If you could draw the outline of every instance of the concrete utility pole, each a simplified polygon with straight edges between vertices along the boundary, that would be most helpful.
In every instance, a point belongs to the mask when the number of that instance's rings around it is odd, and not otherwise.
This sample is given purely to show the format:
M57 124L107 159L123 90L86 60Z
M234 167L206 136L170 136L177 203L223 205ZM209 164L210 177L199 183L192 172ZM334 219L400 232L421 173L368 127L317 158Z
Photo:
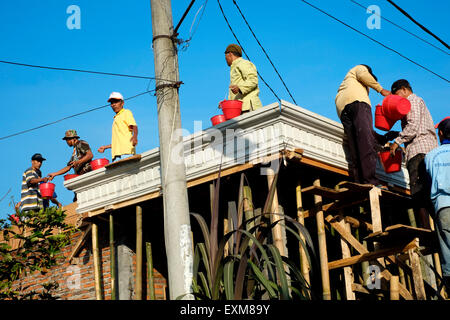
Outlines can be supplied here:
M175 299L180 296L191 292L193 265L193 256L190 233L191 232L187 191L185 163L183 149L178 147L184 142L181 133L181 122L178 91L179 83L179 77L176 44L172 41L173 28L171 0L151 0L155 77L162 80L156 80L156 90L159 126L161 178L163 195L164 211L164 230L167 259L170 299ZM192 295L186 295L183 299L193 299ZM182 151L178 153L173 149Z

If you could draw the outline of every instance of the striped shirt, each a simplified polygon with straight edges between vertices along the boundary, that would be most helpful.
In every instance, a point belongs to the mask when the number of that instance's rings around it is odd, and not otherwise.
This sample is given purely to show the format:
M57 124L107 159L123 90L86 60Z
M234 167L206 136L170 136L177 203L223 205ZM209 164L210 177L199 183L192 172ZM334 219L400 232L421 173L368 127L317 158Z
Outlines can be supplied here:
M38 184L32 184L30 183L32 179L37 179L41 178L41 171L38 169L34 169L30 166L23 174L22 178L21 199L21 204L20 211L35 210L40 210L43 206L43 200L39 192Z
M414 94L410 94L407 98L411 104L411 110L401 121L402 130L397 138L394 140L398 145L405 144L406 152L406 161L408 161L419 153L426 154L434 148L438 147L438 143L433 122L431 115L424 102L423 99Z

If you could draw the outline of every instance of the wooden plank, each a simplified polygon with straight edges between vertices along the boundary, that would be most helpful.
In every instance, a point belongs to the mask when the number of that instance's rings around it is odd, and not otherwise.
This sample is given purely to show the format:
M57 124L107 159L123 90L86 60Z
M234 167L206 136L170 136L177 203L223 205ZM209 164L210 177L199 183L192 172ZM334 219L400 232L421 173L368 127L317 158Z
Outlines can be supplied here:
M339 222L335 221L335 217L328 215L325 220L333 226L333 227L341 236L344 239L353 247L359 252L367 253L368 252L366 248L347 230L344 228L342 226Z
M69 263L73 258L79 251L84 243L88 234L91 230L92 228L92 224L89 224L86 229L83 233L81 237L78 241L71 253L69 257L68 258Z
M379 197L381 193L379 188L373 187L369 192L369 197L371 214L373 230L374 232L381 231L382 231L381 212L380 208Z
M399 277L397 276L392 276L390 280L390 300L399 300L400 295L399 294Z
M411 267L413 275L413 280L415 293L418 300L426 300L426 295L424 285L423 277L422 275L420 262L418 254L416 253L414 249L409 249L408 252L410 259ZM418 243L418 238L417 241Z
M335 200L339 200L348 198L352 196L353 192L348 192L349 190L344 188L339 190L334 190L326 187L320 186L313 186L315 185L302 189L303 194L304 193L318 195L319 195L326 198Z
M345 216L344 218L345 222L349 224L354 228L358 228L362 227L369 231L373 231L373 227L372 224L369 223L360 219L355 218L350 216Z
M141 160L141 156L142 155L138 154L136 155L135 155L116 161L110 163L105 166L105 169L111 169L128 163L133 162L137 162Z
M345 208L354 206L362 203L368 200L368 198L365 198L356 200L348 199L345 201L341 200L332 202L333 203L323 204L322 207L322 211L325 213L331 212L335 212ZM316 211L314 208L310 210L304 210L303 212L304 218L310 217L314 217L316 213Z
M433 248L438 248L437 236L435 232L429 229L419 228L401 224L395 224L397 225L390 226L385 229L385 231L376 233L372 233L365 237L365 240L372 241L376 241L382 244L389 244L389 245L402 242L409 241L415 238L419 238L422 244L428 247Z
M310 158L303 156L301 159L301 163L305 164L321 169L328 171L334 172L345 176L349 176L348 170L343 169L330 165L324 163L311 158Z
M373 252L369 252L351 257L350 258L342 259L334 261L328 263L329 270L340 268L352 265L366 261L374 260L379 258L388 256L394 254L405 252L413 248L417 247L416 241L412 241L406 245L398 246L391 248L377 250Z

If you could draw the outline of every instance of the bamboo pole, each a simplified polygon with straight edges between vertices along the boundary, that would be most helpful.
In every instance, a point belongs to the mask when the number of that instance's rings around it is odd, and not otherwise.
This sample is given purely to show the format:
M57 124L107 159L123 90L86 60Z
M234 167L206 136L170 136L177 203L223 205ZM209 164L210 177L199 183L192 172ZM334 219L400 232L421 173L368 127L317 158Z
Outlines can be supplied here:
M117 291L116 284L116 253L114 235L114 218L112 213L110 213L109 218L109 233L110 255L110 262L111 284L111 300L116 300L116 289Z
M309 285L310 283L310 268L305 250L302 245L299 245L300 262L301 270L302 273L305 280ZM298 222L304 226L304 220L302 200L301 187L300 181L297 185L296 190L297 212L297 218ZM305 244L305 237L300 232L300 237Z
M154 275L153 277L153 264L152 249L151 244L150 242L146 242L146 250L147 264L147 268L148 276L147 276L149 284L149 294L150 300L155 300Z
M285 244L283 240L282 233L282 227L280 222L275 225L272 230L273 241L274 245L278 248L279 251L282 256L287 256L285 249ZM270 218L270 223L274 223L282 219L279 214L278 216L279 210L279 206L276 187L275 186L275 191L272 203ZM274 179L274 170L268 167L267 172L267 179L269 190L271 189L272 183Z
M101 264L100 266L101 261L99 252L98 231L98 226L96 222L92 222L92 244L94 272L95 285L96 299L99 300L103 300L102 286L101 279Z
M331 300L330 281L329 276L328 261L326 239L325 228L323 212L321 209L322 203L322 197L314 194L314 202L317 210L316 217L317 231L318 235L319 251L321 271L322 284L323 292L323 300ZM314 182L314 186L320 186L320 179L316 179Z
M142 269L143 249L142 244L143 246L142 223L142 209L140 206L136 206L136 300L142 300Z
M399 300L399 277L397 276L392 276L390 279L390 300Z
M440 261L439 252L438 254L437 252L432 255L433 257L433 263L435 268L438 275L442 278L442 269ZM435 225L434 221L430 215L429 217L431 230L434 231L435 231ZM445 297L445 299L447 295L443 286L440 292L441 296ZM435 277L436 281L436 287L439 288L439 282L438 277Z

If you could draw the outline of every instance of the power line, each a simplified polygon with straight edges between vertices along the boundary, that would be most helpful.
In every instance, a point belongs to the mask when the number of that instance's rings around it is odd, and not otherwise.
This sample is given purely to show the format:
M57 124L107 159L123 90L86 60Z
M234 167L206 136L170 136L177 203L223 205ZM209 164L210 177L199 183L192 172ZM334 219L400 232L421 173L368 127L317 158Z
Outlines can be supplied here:
M220 3L220 0L217 0L220 10L228 26L228 27L244 53L248 60L251 60L247 54L244 49L233 30L226 16ZM259 72L258 70L257 73L258 75L264 83L270 90L279 102L281 100L271 87L268 84L264 79Z
M49 126L68 119L71 118L78 116L104 108L110 106L109 102L108 104L98 107L93 108L82 112L65 117L61 119L50 122L30 129L25 130L12 134L2 137L0 137L0 141L15 136L39 129L44 127ZM148 90L144 92L138 94L131 97L125 98L124 101L127 101L146 94L155 91L155 89L151 90Z
M449 45L442 40L437 36L413 18L405 11L400 7L390 0L386 0L391 4L397 9L404 15L407 17L422 29L426 32L432 36L444 45L448 49L450 49Z
M280 79L283 84L289 95L292 99L295 104L297 105L297 103L291 93L283 79L264 48L261 44L246 19L235 0L233 0L234 5L235 5L246 24L258 44L261 48Z
M438 50L448 55L450 55L450 53L447 52L428 41L411 32L383 16L373 13L374 14L378 16L382 19L390 23L400 29L404 31L422 41L433 47ZM363 5L353 0L350 0L350 1L359 6L365 10L367 10L367 8Z
M431 73L447 82L450 82L449 80L433 71L414 61L410 59L394 49L393 49L373 38L362 32L333 16L321 9L304 0L299 0L309 5L310 6L326 15L342 24L360 34L366 37L387 49L397 54L403 58Z
M143 76L124 74L113 73L94 71L69 68L54 67L28 64L17 62L10 61L0 60L0 63L21 66L35 68L46 69L60 71L66 71L86 73L113 76L133 78L144 79L158 80L165 81L170 81L175 82L172 80L162 79L153 77Z

